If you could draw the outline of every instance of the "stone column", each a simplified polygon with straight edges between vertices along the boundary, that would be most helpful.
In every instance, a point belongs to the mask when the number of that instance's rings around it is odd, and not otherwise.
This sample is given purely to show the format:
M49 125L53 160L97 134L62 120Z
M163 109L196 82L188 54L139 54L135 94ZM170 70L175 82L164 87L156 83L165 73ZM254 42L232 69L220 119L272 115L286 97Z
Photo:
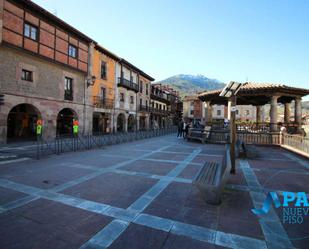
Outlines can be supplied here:
M138 114L136 117L136 127L135 125L136 131L139 131L140 127L140 117Z
M271 128L270 126L272 132L278 131L277 130L277 123L278 119L277 114L277 101L279 96L272 96L271 99L270 117Z
M4 0L0 0L0 44L2 43L2 39L3 27L3 14Z
M261 112L262 106L256 106L256 123L261 123L262 122L262 118L261 114L263 114Z
M206 102L207 106L207 120L206 121L207 123L211 123L212 121L212 106L210 102Z
M290 102L289 104L288 102L284 104L284 122L285 124L289 124L290 120Z
M227 111L227 119L230 120L231 118L231 103L232 103L230 99L228 100Z
M128 115L125 115L124 126L124 132L128 132Z
M301 97L297 97L295 100L295 115L294 113L295 118L295 122L297 126L297 132L301 132L302 116L302 112Z

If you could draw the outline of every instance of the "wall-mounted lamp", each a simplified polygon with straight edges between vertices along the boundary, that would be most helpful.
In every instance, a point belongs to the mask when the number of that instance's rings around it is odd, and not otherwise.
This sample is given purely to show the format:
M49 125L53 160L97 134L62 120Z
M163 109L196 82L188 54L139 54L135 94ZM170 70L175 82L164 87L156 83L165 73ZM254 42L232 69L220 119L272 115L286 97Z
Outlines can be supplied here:
M96 78L96 76L88 76L87 81L87 87L92 86L94 85Z

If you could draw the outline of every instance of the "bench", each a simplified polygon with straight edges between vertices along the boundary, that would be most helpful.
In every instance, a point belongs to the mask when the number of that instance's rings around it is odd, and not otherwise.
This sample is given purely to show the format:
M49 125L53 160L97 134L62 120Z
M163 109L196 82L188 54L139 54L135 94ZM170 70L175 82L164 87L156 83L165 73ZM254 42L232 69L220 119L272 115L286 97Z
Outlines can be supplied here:
M205 128L204 129L196 128L190 128L187 137L188 142L190 139L199 140L204 144L209 139L210 135L211 126L205 126Z
M227 143L224 156L221 163L213 162L206 162L200 170L194 179L193 184L199 189L202 194L203 199L208 203L217 205L221 203L221 196L222 192L230 174L231 166L230 152L230 148Z

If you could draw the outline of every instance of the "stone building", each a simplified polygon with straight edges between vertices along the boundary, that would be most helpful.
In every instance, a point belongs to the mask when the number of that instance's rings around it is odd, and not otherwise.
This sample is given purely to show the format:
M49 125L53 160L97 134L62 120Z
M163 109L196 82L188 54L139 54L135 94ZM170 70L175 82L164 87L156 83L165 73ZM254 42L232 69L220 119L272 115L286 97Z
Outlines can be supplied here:
M114 130L120 132L129 132L134 131L138 129L140 125L144 128L148 128L149 124L149 114L143 110L139 109L140 102L142 105L150 102L149 95L149 88L151 83L154 79L124 59L120 59L120 60L116 62L116 68L115 66L116 73L115 96L115 107Z
M91 84L91 77L87 72L91 72L93 40L34 3L30 1L0 0L0 86L1 92L4 96L4 103L1 107L0 118L0 142L35 139L35 128L37 119L43 119L43 137L46 138L71 133L73 119L79 120L80 130L86 132L91 130L88 120L87 102L88 100L84 97L88 95L87 82Z
M91 90L90 103L93 107L92 120L92 131L94 134L99 133L109 133L113 131L114 116L115 96L116 70L115 72L116 63L120 58L106 49L96 44L93 57L93 68L92 75L96 78L92 87L91 85Z
M183 116L187 121L198 122L202 123L203 125L205 122L206 114L206 110L205 105L198 97L198 95L192 95L188 96L185 96L183 100Z
M170 87L159 84L151 84L151 98L150 113L150 117L151 127L156 129L157 128L162 128L170 126L176 124L177 120L179 119L178 106L179 97L177 92L176 92Z

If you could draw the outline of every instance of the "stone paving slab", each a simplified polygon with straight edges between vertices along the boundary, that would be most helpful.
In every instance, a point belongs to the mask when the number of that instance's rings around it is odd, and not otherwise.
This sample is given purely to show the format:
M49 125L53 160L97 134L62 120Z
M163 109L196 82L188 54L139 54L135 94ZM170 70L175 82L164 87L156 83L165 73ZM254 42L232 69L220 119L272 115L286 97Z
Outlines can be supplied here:
M32 186L38 187L44 189L52 188L84 175L88 174L92 172L92 170L86 169L74 168L64 167L60 165L59 166L38 168L34 170L30 170L23 173L7 177L5 175L5 178L9 179L16 182L26 184Z
M50 201L40 199L21 207L0 215L0 248L51 248L49 249L60 248L66 249L73 248L77 248L80 246L99 230L103 228L112 219L76 208Z
M3 205L16 200L27 196L27 195L20 192L8 189L1 187L0 188L0 205Z
M130 206L135 200L158 181L154 179L145 178L137 176L131 176L111 173L107 173L89 180L75 186L67 189L61 192L63 193L93 201L103 203L122 208L126 208Z
M167 175L170 171L176 167L176 164L174 163L170 163L158 162L152 161L138 160L120 168L121 169L131 171L141 172L158 175Z
M147 158L156 159L162 159L178 161L182 161L189 155L187 154L173 154L160 152L156 152L158 153L155 153L147 157Z

